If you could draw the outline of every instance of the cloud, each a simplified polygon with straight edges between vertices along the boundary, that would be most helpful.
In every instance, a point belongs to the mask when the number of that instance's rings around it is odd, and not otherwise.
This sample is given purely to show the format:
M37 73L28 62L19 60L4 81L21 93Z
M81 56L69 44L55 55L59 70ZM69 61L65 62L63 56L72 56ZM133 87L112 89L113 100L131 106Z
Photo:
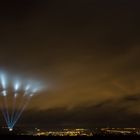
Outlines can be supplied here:
M140 67L140 59L139 36L138 38L139 30L139 21L138 23L139 12L136 7L128 2L128 5L124 8L120 6L120 2L116 2L117 6L111 2L110 5L106 2L101 6L100 2L96 1L94 2L82 1L78 2L72 1L67 2L62 1L60 2L56 1L52 2L46 1L49 3L45 4L39 2L37 6L36 2L26 3L17 9L18 13L14 10L17 6L15 4L13 10L7 11L8 17L3 19L1 23L2 32L0 33L2 37L0 44L2 46L0 49L0 64L1 68L12 73L18 73L24 76L27 75L33 77L39 81L43 81L47 88L47 90L34 97L30 104L29 109L35 107L38 109L43 110L62 107L70 109L80 106L103 106L102 103L107 100L118 100L126 96L132 96L140 92L140 73L139 75ZM127 100L123 100L125 107ZM135 113L138 110L133 108ZM23 8L27 5L27 9Z
M76 128L80 127L85 128L106 127L138 127L139 125L139 121L140 113L133 112L128 111L128 107L130 106L129 101L128 101L124 103L124 99L123 98L118 100L105 101L93 106L80 106L70 109L64 108L57 108L45 110L30 110L25 113L22 117L25 118L20 121L20 124L28 125L36 127L37 126L42 128L46 128L46 124L47 124L47 128ZM126 105L124 107L123 103L124 104Z

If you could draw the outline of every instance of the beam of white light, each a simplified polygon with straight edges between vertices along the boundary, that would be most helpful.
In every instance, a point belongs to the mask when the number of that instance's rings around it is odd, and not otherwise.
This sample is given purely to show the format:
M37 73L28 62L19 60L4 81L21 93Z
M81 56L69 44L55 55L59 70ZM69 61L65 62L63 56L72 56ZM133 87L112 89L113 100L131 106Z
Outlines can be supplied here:
M30 89L30 85L28 85L25 87L25 91L28 91Z
M14 85L15 92L16 91L18 91L20 87L20 82L18 81L16 81Z
M8 127L8 121L6 113L4 110L4 107L2 107L1 110L5 120Z
M32 90L32 91L28 93L29 97L33 97L38 90L37 88L33 89Z
M32 93L35 93L39 91L40 89L38 86L36 89L35 87L32 91Z
M25 91L24 96L29 95L31 87L29 84L25 87Z
M23 106L19 113L17 114L13 122L12 127L14 127L14 126L19 119L21 115L29 103L30 99L29 97L28 99L24 105Z
M14 113L11 120L13 126L15 125L13 125L19 113L22 109L25 103L26 99L27 98L22 98L20 103L19 104L16 108L15 110L14 108ZM16 103L16 99L15 97L15 101Z
M6 89L6 76L3 74L0 75L1 84L3 89Z
M3 100L1 106L2 104L1 110L7 125L8 126L9 125L8 118L6 110L5 99ZM4 96L4 98L5 98L5 97Z
M7 96L5 96L4 98L5 102L4 100L5 104L6 111L8 122L9 125L10 123L10 119L8 109Z
M8 87L9 83L8 81L10 80L11 83L11 79L6 75L2 72L0 72L0 86L1 88L0 93L4 100L3 99L4 104L2 110L3 115L8 127L9 131L12 131L14 127L14 126L18 120L28 104L30 99L38 92L42 89L42 84L32 80L20 81L19 77L13 78L15 77L12 77L13 81L12 79L13 84L12 84L14 92L13 97L13 101L12 112L9 112L8 100L6 99L10 99L8 97L9 93L7 92L9 91ZM22 100L24 101L25 99L25 102L20 101L22 102L19 103L19 107L16 111L16 100L18 100L18 95L23 91L24 91ZM11 90L11 87L10 88Z
M14 117L15 113L15 108L16 102L16 98L13 98L12 110L11 119L10 121L12 125Z
M35 93L39 90L36 89L33 89L32 92Z

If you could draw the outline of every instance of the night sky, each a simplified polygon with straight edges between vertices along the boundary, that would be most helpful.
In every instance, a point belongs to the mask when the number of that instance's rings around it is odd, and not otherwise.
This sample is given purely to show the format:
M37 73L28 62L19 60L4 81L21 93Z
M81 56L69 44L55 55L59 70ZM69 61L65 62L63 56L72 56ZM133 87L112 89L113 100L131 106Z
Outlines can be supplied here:
M84 127L88 128L97 127L104 127L108 126L113 127L140 127L140 46L140 10L139 8L140 4L139 0L8 0L2 0L0 3L0 69L10 73L41 81L46 87L36 96L32 100L17 125L24 125L28 127L32 126L53 128L74 127Z

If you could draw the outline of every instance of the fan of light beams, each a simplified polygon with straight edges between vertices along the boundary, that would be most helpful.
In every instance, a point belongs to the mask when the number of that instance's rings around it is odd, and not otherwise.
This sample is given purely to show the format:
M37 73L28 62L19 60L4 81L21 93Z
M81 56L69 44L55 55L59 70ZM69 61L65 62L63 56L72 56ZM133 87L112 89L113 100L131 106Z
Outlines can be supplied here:
M15 125L28 104L30 100L37 92L41 90L41 87L39 83L38 85L38 82L26 80L21 79L13 77L14 76L8 76L7 74L1 73L0 74L0 96L1 110L3 114L5 120L9 131L12 131Z

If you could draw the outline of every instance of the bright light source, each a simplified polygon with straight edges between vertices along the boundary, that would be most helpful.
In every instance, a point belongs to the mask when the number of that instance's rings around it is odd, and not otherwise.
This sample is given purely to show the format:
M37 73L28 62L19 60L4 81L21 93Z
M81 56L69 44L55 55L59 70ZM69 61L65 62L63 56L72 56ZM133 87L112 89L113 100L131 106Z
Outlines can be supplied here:
M13 131L13 128L9 128L8 127L9 131Z

